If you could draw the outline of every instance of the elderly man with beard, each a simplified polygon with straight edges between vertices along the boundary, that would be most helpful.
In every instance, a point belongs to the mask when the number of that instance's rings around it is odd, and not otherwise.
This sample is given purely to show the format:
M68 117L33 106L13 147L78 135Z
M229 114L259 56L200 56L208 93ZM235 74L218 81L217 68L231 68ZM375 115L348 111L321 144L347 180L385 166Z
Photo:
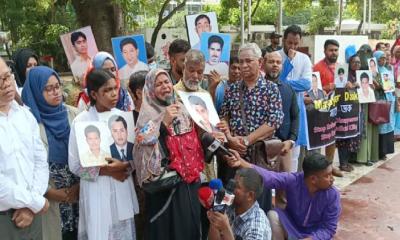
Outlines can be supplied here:
M280 80L280 78L282 67L282 58L280 54L276 51L274 52L267 52L264 57L265 79L273 82L277 84L282 98L282 107L284 114L283 123L276 132L276 136L283 141L284 145L281 156L282 156L282 162L281 169L286 172L297 172L297 161L291 163L291 150L294 146L297 139L298 134L299 122L299 109L297 104L297 100L295 91L290 87L290 85Z
M174 87L175 92L179 91L188 92L198 92L209 93L201 87L203 80L204 75L203 74L205 67L205 56L198 50L192 49L187 52L185 56L183 70L183 74L182 78ZM205 167L201 175L201 179L202 183L208 182L212 179L216 178L216 161L214 157L209 164L205 164ZM207 220L206 212L202 208L201 219L202 226L203 239L206 239L208 231L209 224ZM213 131L213 136L223 142L225 139L224 133ZM222 127L226 130L225 124L222 123L216 126ZM202 132L201 128L197 128L199 131L201 136ZM180 100L179 96L177 100Z

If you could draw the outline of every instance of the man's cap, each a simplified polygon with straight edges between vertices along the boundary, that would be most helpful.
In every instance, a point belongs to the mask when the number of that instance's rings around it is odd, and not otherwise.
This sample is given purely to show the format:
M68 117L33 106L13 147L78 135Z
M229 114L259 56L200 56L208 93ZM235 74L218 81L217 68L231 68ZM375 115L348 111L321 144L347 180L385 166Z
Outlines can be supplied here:
M270 38L281 38L282 36L282 35L276 32L272 32L270 35Z

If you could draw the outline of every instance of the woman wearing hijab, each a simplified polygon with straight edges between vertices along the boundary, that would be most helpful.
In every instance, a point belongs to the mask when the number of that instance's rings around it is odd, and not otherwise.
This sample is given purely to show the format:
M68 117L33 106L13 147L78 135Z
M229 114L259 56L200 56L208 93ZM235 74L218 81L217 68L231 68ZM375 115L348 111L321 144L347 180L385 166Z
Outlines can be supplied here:
M395 90L396 96L396 100L395 102L397 106L395 106L395 129L394 133L395 137L396 140L400 140L400 88L400 45L398 45L393 48L392 57L393 60L392 65L394 76L394 80L396 84L396 92Z
M349 163L356 160L358 150L360 149L360 136L344 139L336 139L336 145L338 149L339 160L340 164L340 170L350 172L354 170L353 166ZM356 81L356 71L360 69L360 63L361 65L360 59L357 54L354 46L350 46L346 48L346 59L349 64L348 77L348 81L345 87L349 93L357 94L356 88L359 87Z
M97 121L107 124L111 115L120 115L121 111L115 108L119 95L119 89L118 82L113 74L107 70L101 69L92 69L87 76L87 90L89 94L90 101L90 105L89 109L82 112L76 117L72 123L68 150L69 156L68 161L71 172L80 177L80 196L78 239L99 240L132 240L136 239L134 216L139 211L136 193L134 187L132 177L128 172L129 162L125 161L121 161L113 158L105 158L108 164L103 166L87 167L82 166L78 151L78 145L81 140L76 138L75 126L78 122Z
M26 79L27 73L31 68L36 66L39 65L39 58L35 52L31 49L26 48L22 48L22 49L17 50L13 57L13 60L15 64L16 76L16 81L19 88L22 88L24 84Z
M112 55L106 52L99 52L94 56L92 66L93 64L93 69L105 69L111 72L116 78L117 84L119 88L119 95L117 104L115 108L125 111L130 111L134 109L133 105L133 101L128 92L124 87L121 87L120 80L118 74L118 70L117 65ZM90 99L88 95L86 88L79 95L77 105L78 109L81 111L88 108L90 104ZM87 83L82 83L85 85Z
M357 154L357 162L367 164L365 165L370 166L379 159L379 133L378 126L373 124L369 123L368 118L368 103L361 103L360 127L360 131L361 143L360 148ZM372 51L369 45L362 45L357 54L359 57L360 62L354 60L350 62L349 79L356 79L356 70L368 70L368 59L372 58ZM376 81L377 75L373 76L375 85L378 86ZM359 65L356 67L354 66L355 71L351 70L353 68L352 65Z
M22 97L23 102L28 106L35 117L40 127L42 140L48 151L48 159L50 171L50 179L49 188L45 196L51 201L50 204L51 209L43 218L43 227L44 239L61 239L61 232L63 239L76 239L77 234L78 212L79 178L73 175L70 171L68 165L68 145L70 130L70 124L78 111L75 108L68 106L63 103L61 82L59 76L53 69L43 66L39 66L31 69L25 82Z
M379 125L379 159L386 160L386 155L394 152L394 125L395 127L394 109L395 97L393 92L383 92L382 85L383 87L383 81L380 76L385 73L391 75L392 70L385 67L386 63L386 54L382 51L376 51L373 56L377 59L378 65L378 71L380 75L378 76L380 87L380 94L376 98L381 100L385 100L391 104L390 111L390 122L388 123ZM388 81L393 81L390 85L394 86L393 78Z
M153 181L162 174L164 168L168 168L175 171L180 176L181 180L177 185L170 190L153 193L146 193L146 212L147 216L146 227L146 239L157 240L177 240L200 239L200 206L197 195L197 191L200 184L200 174L204 167L203 161L204 157L203 152L194 124L182 103L177 102L168 106L169 99L173 98L174 94L172 82L167 72L160 69L155 69L150 71L146 78L143 94L143 102L136 127L136 140L133 153L137 180L140 186L146 183Z

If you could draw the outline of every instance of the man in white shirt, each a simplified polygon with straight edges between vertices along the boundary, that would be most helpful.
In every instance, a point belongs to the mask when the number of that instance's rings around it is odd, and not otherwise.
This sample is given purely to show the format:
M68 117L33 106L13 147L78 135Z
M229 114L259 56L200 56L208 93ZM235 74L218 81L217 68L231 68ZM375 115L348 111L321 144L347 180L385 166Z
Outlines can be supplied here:
M14 80L14 77L4 60L0 57L0 137L0 179L0 231L2 239L42 239L41 219L39 214L46 212L49 206L48 200L43 197L47 189L49 177L47 158L47 154L40 137L39 128L37 122L29 110L19 105L13 100L16 92Z
M71 34L71 42L74 49L77 55L76 55L74 60L71 65L71 70L74 76L78 78L81 81L83 78L83 76L91 65L92 60L90 56L88 54L88 48L87 39L86 35L82 32L78 31Z
M205 66L205 74L210 74L210 72L214 70L218 72L219 74L220 75L226 78L228 77L229 68L227 64L227 63L221 61L221 57L223 49L224 43L223 39L219 36L217 35L213 35L209 37L208 42L208 54L209 56Z
M131 75L135 72L145 70L145 71L149 71L147 64L143 62L138 59L139 53L139 51L137 43L133 38L129 37L124 39L120 42L120 49L123 57L126 63L119 71L119 75L122 81L123 79L124 83L124 86L127 86L126 81L128 81Z

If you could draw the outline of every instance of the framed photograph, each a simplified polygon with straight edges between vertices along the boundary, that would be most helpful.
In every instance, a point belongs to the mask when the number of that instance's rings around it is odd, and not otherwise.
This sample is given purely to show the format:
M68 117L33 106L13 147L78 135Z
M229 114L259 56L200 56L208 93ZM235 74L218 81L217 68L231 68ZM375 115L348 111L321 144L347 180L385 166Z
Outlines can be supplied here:
M311 88L308 92L308 94L312 99L313 100L318 100L323 99L325 98L325 94L324 94L321 81L320 74L319 72L312 72L312 77Z
M372 74L372 76L376 76L377 72L378 74L377 65L377 61L375 57L371 58L370 57L367 61L368 63L368 67Z
M110 142L112 138L109 130L107 126L104 122L96 121L86 121L82 122L77 122L75 126L76 136L77 143L79 156L82 167L91 167L105 165L108 163L105 159L111 157L110 148Z
M91 65L92 63L92 59L98 51L94 36L90 26L87 26L65 34L61 35L60 38L72 72L73 76L82 81L83 76Z
M381 77L382 81L383 89L385 93L392 92L396 91L395 90L394 80L394 76L393 76L392 72L384 72L386 73L381 73Z
M216 14L215 12L207 12L209 13L204 13L193 15L189 15L185 16L188 37L191 47L194 49L200 50L201 49L200 38L202 33L205 32L219 33Z
M123 161L127 160L128 161L133 160L132 154L135 138L135 126L132 112L122 112L118 114L111 115L108 120L108 128L112 137L112 141L109 146L111 155L113 158L118 159Z
M189 92L177 91L177 92L181 99L184 105L188 111L191 117L196 123L201 128L208 132L219 131L216 126L220 121L216 110L210 95L209 93L201 92Z
M374 102L376 101L374 92L370 85L373 84L372 74L371 71L367 70L359 70L357 71L356 72L356 79L357 83L361 86L357 90L359 101L361 103L365 103Z
M111 39L112 43L113 52L119 69L119 78L125 82L128 80L132 73L143 70L149 70L147 63L147 57L146 53L145 40L143 35L132 35L128 36L124 36L113 38Z
M336 67L335 72L335 77L334 75L335 83L336 88L344 88L347 82L348 74L348 64L340 64Z
M205 56L206 61L204 74L209 74L213 70L217 71L220 75L227 78L229 73L229 61L230 55L231 37L229 34L213 33L203 32L201 35L201 50Z

